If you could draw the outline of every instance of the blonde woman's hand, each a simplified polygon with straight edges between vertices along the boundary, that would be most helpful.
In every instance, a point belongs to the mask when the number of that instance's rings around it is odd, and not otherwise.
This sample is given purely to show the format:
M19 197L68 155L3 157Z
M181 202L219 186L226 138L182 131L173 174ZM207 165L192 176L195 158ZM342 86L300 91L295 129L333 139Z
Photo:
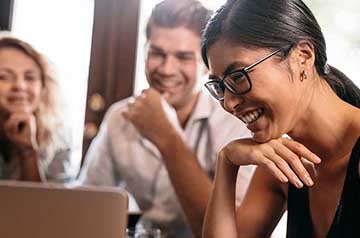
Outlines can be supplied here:
M232 163L236 165L246 165L253 164L267 168L276 178L285 183L289 182L300 188L305 184L311 187L314 183L309 173L306 168L308 164L317 164L321 162L321 159L300 143L287 138L272 139L269 142L260 144L255 142L251 139L239 139L231 142L224 147L220 152L220 156L224 156Z
M5 133L8 139L20 149L18 150L27 150L38 151L38 145L36 137L37 131L36 119L33 114L25 113L13 113L5 123L4 127Z

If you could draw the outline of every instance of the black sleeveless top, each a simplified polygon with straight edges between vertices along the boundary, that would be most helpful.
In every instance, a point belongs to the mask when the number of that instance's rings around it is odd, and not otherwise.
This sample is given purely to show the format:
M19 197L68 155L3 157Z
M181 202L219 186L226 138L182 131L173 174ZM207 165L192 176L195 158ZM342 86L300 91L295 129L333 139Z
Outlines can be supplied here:
M354 147L351 154L340 200L332 223L329 231L326 237L329 238L351 238L353 237L360 238L360 179L358 170L358 166L360 157L360 137ZM314 236L313 231L313 226L310 213L308 192L308 188L305 187L298 189L289 183L288 190L288 210L287 233L287 238L311 238Z

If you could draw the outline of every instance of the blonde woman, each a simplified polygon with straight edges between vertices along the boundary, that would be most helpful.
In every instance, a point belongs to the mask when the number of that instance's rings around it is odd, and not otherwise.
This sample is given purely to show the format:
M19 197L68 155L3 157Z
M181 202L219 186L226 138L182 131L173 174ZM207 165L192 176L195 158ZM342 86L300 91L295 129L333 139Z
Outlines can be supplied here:
M14 37L4 36L0 36L0 179L20 180L31 181L52 181L63 182L72 178L67 172L70 167L70 151L69 140L64 137L65 133L58 113L57 90L56 83L47 63L43 56L27 43Z

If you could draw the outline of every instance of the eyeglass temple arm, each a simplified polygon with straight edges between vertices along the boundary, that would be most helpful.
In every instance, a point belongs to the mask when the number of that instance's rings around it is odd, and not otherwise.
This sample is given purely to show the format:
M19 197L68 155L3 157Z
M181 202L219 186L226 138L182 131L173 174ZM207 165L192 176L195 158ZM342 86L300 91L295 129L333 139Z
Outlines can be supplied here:
M275 51L269 55L265 57L250 65L243 69L246 71L247 71L259 64L271 57L276 54L280 52L281 51L283 50L281 49L279 49Z

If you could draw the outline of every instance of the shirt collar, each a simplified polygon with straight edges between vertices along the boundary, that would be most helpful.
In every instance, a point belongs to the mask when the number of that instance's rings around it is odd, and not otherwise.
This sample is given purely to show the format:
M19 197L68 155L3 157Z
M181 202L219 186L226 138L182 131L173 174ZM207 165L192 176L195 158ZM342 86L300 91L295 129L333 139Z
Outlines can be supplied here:
M198 120L205 119L209 118L212 113L213 109L214 110L216 102L212 99L208 93L203 90L200 90L197 102L194 109L193 113L191 117L191 120Z

